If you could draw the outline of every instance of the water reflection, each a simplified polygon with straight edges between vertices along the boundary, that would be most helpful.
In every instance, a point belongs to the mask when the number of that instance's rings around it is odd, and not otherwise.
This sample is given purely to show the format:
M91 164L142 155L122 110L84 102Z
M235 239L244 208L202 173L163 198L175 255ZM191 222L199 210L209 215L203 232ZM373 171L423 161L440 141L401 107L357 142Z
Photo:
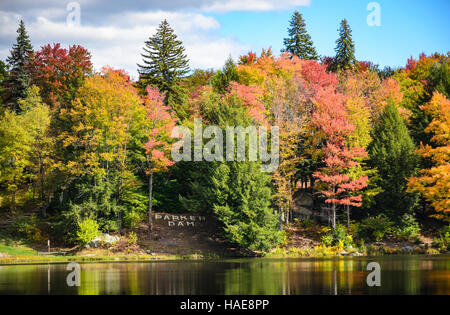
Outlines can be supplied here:
M65 279L69 273L66 269L66 264L44 265L0 266L0 294L78 294L85 295L108 294L189 294L212 295L218 294L237 295L269 294L274 295L299 295L320 294L329 295L390 294L450 294L450 256L434 257L405 256L407 257L392 257L324 259L284 259L280 260L260 259L227 260L219 261L186 261L131 263L81 264L81 285L77 287L69 287ZM374 261L381 265L381 287L367 287L366 278L369 273L366 269L367 264Z

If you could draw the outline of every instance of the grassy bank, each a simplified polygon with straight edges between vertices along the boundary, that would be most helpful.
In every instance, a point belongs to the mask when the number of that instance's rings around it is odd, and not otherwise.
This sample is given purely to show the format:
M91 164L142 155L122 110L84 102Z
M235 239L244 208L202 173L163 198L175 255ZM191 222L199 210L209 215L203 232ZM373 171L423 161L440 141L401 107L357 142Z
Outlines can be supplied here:
M103 262L153 261L170 260L181 260L188 259L193 260L218 258L218 255L208 253L202 254L197 253L186 255L162 254L119 253L114 253L110 251L98 249L85 250L65 255L50 255L43 252L39 252L25 242L9 237L0 235L0 265L23 264L65 263L68 262L82 262L86 263Z
M427 247L411 246L402 247L396 246L374 245L368 245L367 247L346 249L335 247L329 247L321 245L319 246L308 248L300 248L292 247L288 249L284 248L277 248L266 254L265 257L270 258L290 258L313 257L325 257L348 256L379 256L402 255L437 255L442 254L439 250Z
M0 258L0 265L32 264L61 263L75 262L86 263L93 263L100 262L104 263L109 262L139 262L173 260L184 260L189 259L189 260L212 259L211 255L192 254L194 255L186 255L182 256L172 255L137 255L115 256L44 256L40 255L26 256L11 256Z

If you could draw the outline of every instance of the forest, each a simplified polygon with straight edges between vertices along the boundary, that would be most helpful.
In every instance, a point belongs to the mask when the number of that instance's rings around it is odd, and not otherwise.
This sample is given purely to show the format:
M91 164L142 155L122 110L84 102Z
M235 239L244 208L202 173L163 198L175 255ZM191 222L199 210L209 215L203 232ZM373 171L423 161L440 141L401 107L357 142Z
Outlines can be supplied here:
M434 253L450 251L450 52L410 57L402 68L381 68L369 61L358 61L354 55L358 45L353 41L351 27L345 19L339 25L334 56L319 56L300 12L294 12L284 42L284 49L278 55L269 48L226 60L222 69L191 69L182 41L165 19L143 45L142 62L136 66L140 77L134 81L126 71L107 66L95 71L89 50L79 45L64 47L57 43L33 48L23 20L18 26L17 39L7 59L0 64L0 235L11 235L36 243L45 244L49 238L53 243L84 246L101 232L125 235L136 242L136 228L144 223L152 234L154 212L189 213L214 217L218 222L223 240L247 250L265 252L285 246L290 236L288 227L299 226L306 230L317 229L321 246L343 248L360 246L388 238L398 241L407 240L419 243L421 235L432 235ZM279 164L275 171L268 173L261 170L261 157L256 161L174 161L171 154L174 145L179 139L172 136L174 128L181 126L193 131L195 118L201 118L204 126L218 126L224 130L229 126L262 126L271 131L278 126ZM293 210L294 198L300 190L314 197L313 209L327 208L328 225L296 216Z

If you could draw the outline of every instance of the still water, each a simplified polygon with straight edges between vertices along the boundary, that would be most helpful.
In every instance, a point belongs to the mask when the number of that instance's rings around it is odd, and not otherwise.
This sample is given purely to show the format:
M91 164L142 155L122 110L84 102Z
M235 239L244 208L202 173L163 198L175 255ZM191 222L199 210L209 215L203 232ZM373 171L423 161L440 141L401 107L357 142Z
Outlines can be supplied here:
M389 257L357 257L326 259L247 259L204 261L137 262L129 263L93 263L80 265L80 286L68 287L66 279L70 272L66 270L67 264L0 266L0 294L79 294L83 295L110 294L147 294L242 295L266 294L275 295L301 295L320 294L324 295L397 294L450 294L450 256L429 257L415 256L393 256ZM369 287L365 281L370 272L365 269L370 262L378 262L381 268L381 287Z

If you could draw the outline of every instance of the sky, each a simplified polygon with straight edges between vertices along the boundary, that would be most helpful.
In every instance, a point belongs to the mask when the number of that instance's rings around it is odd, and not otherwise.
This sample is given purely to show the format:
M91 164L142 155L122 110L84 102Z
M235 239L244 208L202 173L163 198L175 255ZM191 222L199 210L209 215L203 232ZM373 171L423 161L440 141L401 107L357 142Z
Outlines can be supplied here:
M236 59L251 50L259 53L262 49L271 47L276 55L280 53L292 13L296 10L303 14L309 32L320 56L333 56L340 20L347 19L353 31L357 59L371 61L383 67L387 65L395 67L404 66L410 56L417 58L422 51L428 54L436 52L445 53L450 52L450 0L380 0L376 1L366 0L131 0L127 1L89 0L70 1L58 0L0 0L0 59L5 60L15 40L19 20L23 18L35 50L46 44L61 43L64 48L74 44L82 45L91 52L94 66L97 70L106 65L127 70L133 77L137 77L137 65L142 59L141 55L145 40L152 36L161 20L167 19L185 45L191 69L221 68L229 55Z

